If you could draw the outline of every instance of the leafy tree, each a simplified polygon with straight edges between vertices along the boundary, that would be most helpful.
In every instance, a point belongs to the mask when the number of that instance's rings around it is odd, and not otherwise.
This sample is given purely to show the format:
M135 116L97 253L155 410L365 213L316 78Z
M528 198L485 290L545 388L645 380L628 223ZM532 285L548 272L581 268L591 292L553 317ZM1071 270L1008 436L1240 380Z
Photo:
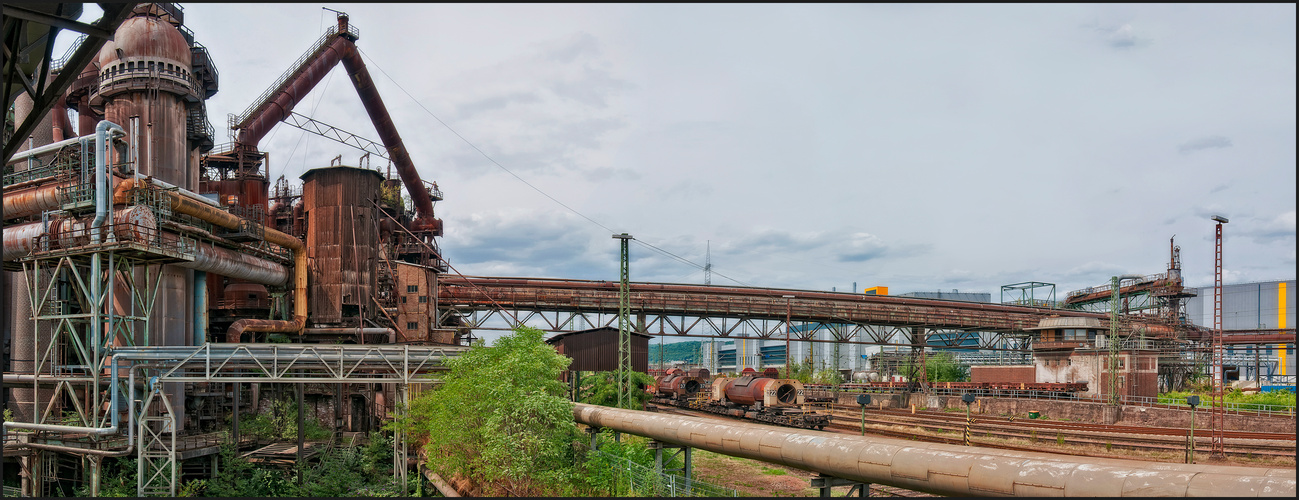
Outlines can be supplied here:
M617 372L611 371L595 372L589 376L583 377L579 398L581 402L601 406L617 407L619 398L617 380ZM653 395L645 390L654 384L654 378L645 373L632 371L630 376L631 388L629 392L631 401L629 405L631 409L643 409L648 401Z
M461 477L482 488L484 495L541 496L563 493L573 479L574 452L571 443L579 437L573 417L573 404L565 399L566 387L558 378L571 361L543 342L543 331L521 326L488 348L479 340L472 350L447 362L449 369L438 389L420 394L411 404L409 412L399 416L392 426L408 431L413 439L423 443L429 459L427 467L446 478Z
M958 362L954 354L945 352L927 355L925 365L925 374L928 382L957 382L969 380L969 367ZM902 367L902 373L910 373L912 365L908 363Z
M789 367L789 374L788 378L797 380L805 384L809 384L812 383L813 377L813 370L810 363L792 362ZM781 370L781 377L785 377L785 370Z
M274 441L297 441L297 406L296 402L285 399L272 401L268 412L255 414L240 423L245 435L253 436L259 439ZM321 424L312 411L304 409L307 413L304 417L304 436L306 440L319 440L328 439L332 433Z
M818 370L812 377L813 384L837 385L843 383L843 378L841 373L839 370L831 369Z

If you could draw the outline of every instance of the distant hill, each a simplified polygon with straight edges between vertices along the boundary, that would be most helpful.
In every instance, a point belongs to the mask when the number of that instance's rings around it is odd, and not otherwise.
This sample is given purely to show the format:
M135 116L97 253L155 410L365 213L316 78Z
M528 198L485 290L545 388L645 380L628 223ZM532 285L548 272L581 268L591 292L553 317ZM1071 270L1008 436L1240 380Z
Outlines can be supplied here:
M663 359L664 363L670 363L674 361L680 361L690 363L699 363L700 361L696 359L699 355L700 341L683 341L685 342L669 343L663 344ZM659 360L659 352L660 344L651 340L649 347L649 353L648 357L649 365L653 368L657 368Z

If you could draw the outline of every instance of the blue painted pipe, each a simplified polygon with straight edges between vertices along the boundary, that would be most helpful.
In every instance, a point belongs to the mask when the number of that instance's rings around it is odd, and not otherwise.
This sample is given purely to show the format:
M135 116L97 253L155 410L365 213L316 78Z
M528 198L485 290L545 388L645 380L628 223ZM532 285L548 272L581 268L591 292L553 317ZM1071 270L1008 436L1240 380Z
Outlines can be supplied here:
M203 346L206 341L206 333L208 322L207 289L206 283L207 279L206 272L200 271L195 271L194 278L194 309L195 307L193 334L193 346Z

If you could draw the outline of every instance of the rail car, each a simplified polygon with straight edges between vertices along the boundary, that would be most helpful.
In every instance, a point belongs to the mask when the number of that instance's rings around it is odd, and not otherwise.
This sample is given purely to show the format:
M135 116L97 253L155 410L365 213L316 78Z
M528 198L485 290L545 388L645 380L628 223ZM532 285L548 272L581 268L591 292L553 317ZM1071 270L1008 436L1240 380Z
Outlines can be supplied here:
M1088 391L1088 382L1066 383L983 382L934 382L929 385L933 393L943 395L958 395L970 393L986 396L998 396L1009 397L1035 395L1033 396L1075 397L1079 393ZM899 392L912 388L911 382L892 381L888 382L875 382L845 383L838 386L840 391ZM821 384L813 385L809 384L806 388L810 390L831 390L834 386Z
M829 415L819 412L802 408L805 401L803 385L797 380L779 379L777 369L769 368L760 374L751 368L746 368L738 378L719 377L709 381L709 372L705 369L691 370L687 372L674 368L655 378L653 403L679 407L787 426L820 430L829 424Z

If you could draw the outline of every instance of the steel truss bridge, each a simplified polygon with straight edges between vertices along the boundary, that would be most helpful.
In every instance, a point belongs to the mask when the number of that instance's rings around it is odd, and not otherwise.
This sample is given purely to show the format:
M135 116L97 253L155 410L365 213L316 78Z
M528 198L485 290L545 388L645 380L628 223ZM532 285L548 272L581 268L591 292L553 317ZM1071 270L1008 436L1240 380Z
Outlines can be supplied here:
M1027 350L1027 328L1036 327L1041 319L1051 315L1095 318L1108 325L1108 313L930 299L768 288L708 286L654 283L630 283L630 295L636 331L647 335L722 338L740 337L876 345L925 344L936 347L990 350ZM617 328L618 283L607 281L460 276L444 276L439 279L437 299L443 325L458 317L469 329L504 330L522 325L556 333L609 326ZM1145 326L1140 319L1124 321L1124 328ZM813 338L824 330L830 338Z

